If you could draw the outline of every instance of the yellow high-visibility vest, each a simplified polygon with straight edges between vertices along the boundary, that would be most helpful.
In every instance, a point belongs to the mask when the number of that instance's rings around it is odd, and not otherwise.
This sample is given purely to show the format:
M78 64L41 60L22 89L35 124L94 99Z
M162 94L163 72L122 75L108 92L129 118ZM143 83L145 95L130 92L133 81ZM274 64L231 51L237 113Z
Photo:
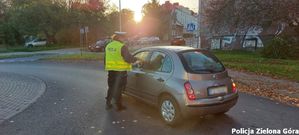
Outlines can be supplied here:
M113 41L107 45L105 49L105 70L110 71L130 71L132 68L131 64L125 62L121 54L121 49L124 45L124 44L118 41Z

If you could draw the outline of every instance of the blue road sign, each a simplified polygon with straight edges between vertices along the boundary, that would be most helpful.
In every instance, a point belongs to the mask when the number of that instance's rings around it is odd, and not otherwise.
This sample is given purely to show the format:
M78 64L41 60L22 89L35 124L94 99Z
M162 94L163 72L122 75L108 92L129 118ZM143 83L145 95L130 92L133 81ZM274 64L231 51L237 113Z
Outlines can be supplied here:
M195 31L195 27L196 27L194 23L191 23L187 24L187 31L191 32Z

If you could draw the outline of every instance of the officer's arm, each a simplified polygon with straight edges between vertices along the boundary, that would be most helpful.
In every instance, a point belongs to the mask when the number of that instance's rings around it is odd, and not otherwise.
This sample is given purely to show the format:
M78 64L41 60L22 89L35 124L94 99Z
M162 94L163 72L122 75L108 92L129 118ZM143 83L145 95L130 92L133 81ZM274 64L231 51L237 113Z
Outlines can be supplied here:
M137 59L132 55L130 53L127 46L123 46L121 49L121 54L124 60L128 63L133 63L137 61Z

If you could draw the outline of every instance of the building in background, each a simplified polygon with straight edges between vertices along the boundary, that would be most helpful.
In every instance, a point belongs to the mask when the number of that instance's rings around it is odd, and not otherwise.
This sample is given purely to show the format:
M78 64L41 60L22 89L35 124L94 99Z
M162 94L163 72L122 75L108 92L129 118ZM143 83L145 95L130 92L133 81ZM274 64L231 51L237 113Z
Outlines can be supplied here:
M237 32L233 33L234 32L229 32L229 30L217 31L217 33L212 33L209 29L209 25L207 21L206 22L206 17L207 17L205 12L207 8L209 8L211 0L199 0L199 4L200 30L201 48L219 49L234 50L241 50L239 49L248 50L256 50L259 48L263 48L265 43L265 42L270 40L283 32L287 35L288 35L292 36L292 32L288 32L286 28L287 28L287 24L281 22L273 23L269 28L265 29L262 28L262 26L258 26L254 25L249 27L250 28L246 30L242 30L242 29Z
M258 48L264 47L263 43L260 37L260 33L262 32L262 28L257 26L253 27L251 27L247 32L241 33L237 35L235 34L225 34L217 36L212 36L214 37L210 38L210 48L213 49L222 49L227 50L240 49L255 50Z
M198 28L197 18L197 14L188 8L181 5L178 4L180 3L173 3L173 4L168 1L167 1L161 6L164 8L171 11L170 31L166 34L168 35L168 39L171 39L177 37L184 37L185 40L187 45L191 45L195 46L196 44L196 37L198 37L199 27Z

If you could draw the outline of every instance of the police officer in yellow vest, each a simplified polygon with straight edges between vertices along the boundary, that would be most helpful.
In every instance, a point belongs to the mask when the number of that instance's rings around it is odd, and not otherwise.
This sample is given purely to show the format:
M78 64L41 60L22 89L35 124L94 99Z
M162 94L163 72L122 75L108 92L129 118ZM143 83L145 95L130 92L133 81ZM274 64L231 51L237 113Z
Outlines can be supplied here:
M105 70L108 71L108 90L106 100L106 109L111 109L112 107L111 100L114 99L116 104L117 110L117 111L121 111L127 108L122 104L122 92L125 88L127 81L127 71L130 71L132 68L131 64L136 62L138 60L130 54L127 47L124 43L125 37L126 32L115 32L115 33L112 37L112 41L108 44L107 45L105 49Z

